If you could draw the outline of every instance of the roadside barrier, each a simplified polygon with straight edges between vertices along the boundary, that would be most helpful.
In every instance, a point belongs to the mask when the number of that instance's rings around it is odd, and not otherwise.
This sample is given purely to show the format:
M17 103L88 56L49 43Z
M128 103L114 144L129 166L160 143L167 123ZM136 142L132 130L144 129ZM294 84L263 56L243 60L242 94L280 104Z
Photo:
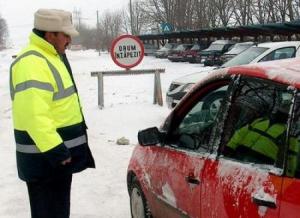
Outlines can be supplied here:
M160 73L164 73L166 69L145 69L141 70L129 70L109 71L103 71L91 72L91 76L93 77L97 77L98 79L98 105L99 109L103 109L104 105L104 79L103 81L104 76L124 76L133 75L150 74L154 74L154 89L153 104L157 104L161 106L163 106L163 102L161 86Z

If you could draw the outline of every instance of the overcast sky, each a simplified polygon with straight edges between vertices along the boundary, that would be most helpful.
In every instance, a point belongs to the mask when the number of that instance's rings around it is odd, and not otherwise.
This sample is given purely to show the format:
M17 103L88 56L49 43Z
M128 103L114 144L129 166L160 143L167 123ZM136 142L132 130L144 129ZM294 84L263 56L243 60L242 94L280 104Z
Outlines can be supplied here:
M14 45L20 46L25 44L28 40L28 36L32 28L33 24L33 15L36 10L40 8L49 8L62 9L72 11L75 9L80 10L82 15L82 21L87 23L90 25L96 25L96 11L98 10L100 14L105 12L107 10L114 11L120 9L125 8L129 2L129 0L0 0L0 14L6 21L8 25L10 37L10 42Z

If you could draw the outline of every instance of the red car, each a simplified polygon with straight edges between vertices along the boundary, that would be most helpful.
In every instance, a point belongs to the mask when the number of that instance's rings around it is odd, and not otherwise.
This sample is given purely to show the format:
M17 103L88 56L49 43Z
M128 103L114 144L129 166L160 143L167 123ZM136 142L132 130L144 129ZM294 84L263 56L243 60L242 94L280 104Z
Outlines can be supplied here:
M170 52L167 58L169 58L167 59L173 62L185 61L184 58L184 52L192 48L193 46L193 44L181 44L176 47L176 48L171 51Z
M287 60L275 61L217 70L201 81L190 91L174 109L159 129L155 127L143 130L138 133L139 142L132 155L128 168L127 180L132 217L174 218L178 217L209 218L254 218L258 217L275 218L291 218L300 217L300 81L300 58ZM248 139L243 138L245 134L241 130L247 129ZM261 127L255 126L261 122L265 122Z
M195 63L196 61L196 57L197 53L204 49L208 48L207 47L205 44L199 43L195 43L191 49L184 52L184 61L186 61L190 63Z

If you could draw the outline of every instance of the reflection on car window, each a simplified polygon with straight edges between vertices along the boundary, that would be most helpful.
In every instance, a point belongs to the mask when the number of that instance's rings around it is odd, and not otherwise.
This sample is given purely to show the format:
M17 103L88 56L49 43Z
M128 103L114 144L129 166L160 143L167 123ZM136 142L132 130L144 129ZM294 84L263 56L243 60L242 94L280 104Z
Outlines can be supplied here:
M295 47L289 47L285 48L281 48L274 51L267 55L259 61L259 62L275 60L290 58L294 57L295 55L296 50Z
M208 147L209 138L213 124L220 108L222 103L222 101L225 96L228 87L227 85L211 92L201 99L186 115L175 132L174 135L174 139L175 139L174 143L181 147L195 150L200 149L207 149Z
M243 162L248 162L260 164L273 165L281 167L283 163L283 152L286 144L287 124L288 117L293 95L291 91L284 86L259 80L249 81L245 79L241 81L233 96L231 104L225 124L224 129L224 135L222 139L222 154L233 159L236 159Z
M249 64L249 63L261 54L269 48L257 47L252 47L239 54L221 66L224 67L229 67L239 65Z

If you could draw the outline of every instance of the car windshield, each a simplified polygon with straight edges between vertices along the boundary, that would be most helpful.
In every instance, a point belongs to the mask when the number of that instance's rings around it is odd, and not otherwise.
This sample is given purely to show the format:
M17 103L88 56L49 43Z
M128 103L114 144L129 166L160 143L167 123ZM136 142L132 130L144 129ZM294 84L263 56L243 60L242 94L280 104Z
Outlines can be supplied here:
M199 50L200 49L200 45L196 44L192 46L194 47L191 48L191 50Z
M175 47L177 45L168 43L162 48L171 49Z
M226 53L226 54L231 55L239 54L240 53L248 48L252 46L251 44L247 45L236 44L231 50Z
M224 67L229 67L239 65L249 64L250 62L260 55L269 48L261 47L252 47L239 54L221 66Z
M210 47L205 50L208 51L213 51L211 50L221 51L225 45L226 44L212 44L209 46Z
M186 47L186 45L181 45L183 44L179 45L173 50L180 51L184 51Z

